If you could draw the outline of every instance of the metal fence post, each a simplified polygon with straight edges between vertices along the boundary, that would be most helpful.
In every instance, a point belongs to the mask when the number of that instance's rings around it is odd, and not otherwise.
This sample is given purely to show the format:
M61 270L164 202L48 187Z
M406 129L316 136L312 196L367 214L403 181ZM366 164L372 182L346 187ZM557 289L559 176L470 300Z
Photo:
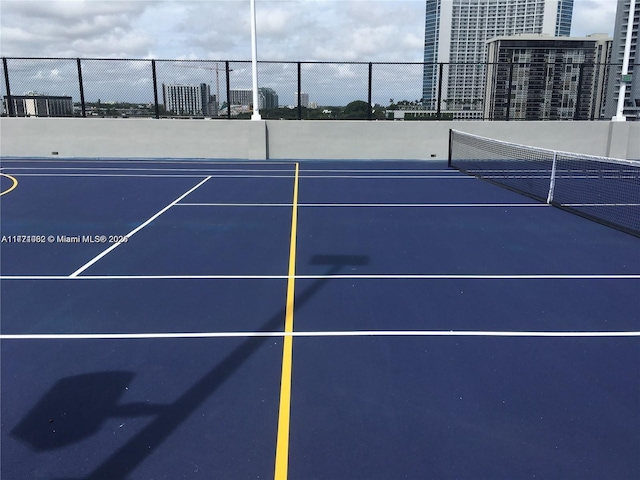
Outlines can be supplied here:
M300 120L302 119L302 115L301 94L302 93L301 86L301 62L297 62L297 94L298 98L297 105L297 119Z
M487 97L487 93L485 90L485 93L482 99L482 121L486 121L487 120L486 115L487 111L486 106ZM484 67L485 89L490 87L487 86L488 84L486 79L488 79L489 73L489 64L488 62L484 64ZM491 113L489 113L489 114L491 118Z
M437 119L440 120L441 118L441 110L442 88L442 82L443 64L441 61L438 65L438 81L437 104Z
M596 106L601 108L597 111L597 115L598 120L602 119L604 112L602 108L603 101L604 97L605 99L607 82L601 80L600 96L599 94L600 100ZM607 73L611 66L605 62L603 65L602 63L598 64L597 76L599 82L601 77L608 78ZM591 120L594 120L594 116L596 115L595 109L594 108L593 113Z
M506 118L505 120L508 121L510 120L510 113L511 99L512 89L513 73L513 69L514 65L512 60L511 59L510 64L508 87L507 95Z
M158 119L160 118L159 109L158 94L157 77L156 62L153 58L151 61L152 70L153 84L154 96L155 118Z
M579 66L578 79L577 78L576 98L574 114L574 120L581 120L580 113L581 101L582 85L583 69L584 65L582 62Z
M8 69L6 56L2 58L3 63L4 73L5 86L6 90L6 99L7 114L11 117L15 116L15 111L12 99L10 87Z
M84 93L83 82L82 71L81 66L81 62L80 58L77 58L77 65L78 77L80 97L81 105L82 117L86 117L86 109Z
M453 140L453 131L450 127L448 137L448 161L447 163L449 168L453 167L452 166Z
M227 118L230 119L231 117L231 111L230 90L230 74L229 61L225 61L225 65L226 85L227 107Z
M373 63L369 62L368 69L368 101L367 120L371 120L372 118L372 64Z

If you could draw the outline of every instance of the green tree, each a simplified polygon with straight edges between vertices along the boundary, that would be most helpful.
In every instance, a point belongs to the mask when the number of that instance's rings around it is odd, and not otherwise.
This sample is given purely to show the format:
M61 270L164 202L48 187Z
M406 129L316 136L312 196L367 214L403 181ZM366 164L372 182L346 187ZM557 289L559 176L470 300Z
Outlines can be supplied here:
M359 100L348 103L341 116L341 119L367 119L371 108L367 102Z

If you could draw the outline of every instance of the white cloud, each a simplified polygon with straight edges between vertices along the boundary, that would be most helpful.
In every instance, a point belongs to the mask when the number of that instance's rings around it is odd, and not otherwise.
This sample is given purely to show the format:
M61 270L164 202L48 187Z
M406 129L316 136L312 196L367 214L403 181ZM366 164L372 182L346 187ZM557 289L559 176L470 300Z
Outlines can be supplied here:
M72 40L70 47L70 53L73 52L73 56L118 58L131 57L138 58L147 56L153 44L152 40L142 32L136 31L127 31L117 28L107 34L99 37L79 38ZM105 42L109 44L109 52L105 54L104 49Z
M0 3L2 24L1 28L2 50L3 55L14 56L85 56L95 55L109 57L118 56L137 56L146 54L154 42L153 38L136 29L136 23L145 9L153 5L147 2L127 1L69 0L65 1L49 0L2 0Z
M1 26L0 34L2 54L8 56L68 56L243 59L250 59L249 22L249 0L243 0L65 0L0 0ZM425 0L257 0L258 46L261 59L280 60L394 61L421 61L423 53L424 17ZM574 0L573 35L581 35L597 32L612 33L617 0Z
M0 52L3 56L141 58L207 60L250 60L250 0L0 0ZM259 59L280 61L387 62L421 62L423 57L425 0L256 0ZM129 98L149 101L150 68L148 62L87 62L83 68L87 84L84 89L89 97L102 96L100 82L123 81ZM303 66L303 89L312 94L320 91L362 99L366 91L367 65L307 64ZM73 92L77 76L75 61L62 62L52 61L50 68L15 60L11 65L16 91L37 90L52 93ZM389 96L413 100L421 96L421 66L377 65L374 73L386 81L375 85L375 101L387 101ZM575 0L572 35L601 32L612 34L617 2L613 0ZM261 81L278 88L282 102L293 103L297 77L295 65L263 64L261 68ZM158 62L158 81L217 82L209 63L201 69L174 65L170 62ZM248 87L251 82L248 65L235 63L232 75L234 86ZM20 82L19 68L41 77ZM47 80L53 70L58 69L55 88ZM339 104L337 99L311 98L329 104ZM125 91L108 93L108 97L121 97ZM388 93L381 88L393 82L393 88Z
M405 48L413 50L422 50L424 46L424 36L420 36L413 33L405 33L401 39L401 45Z
M266 35L272 37L287 37L293 30L296 26L295 19L292 15L291 10L286 10L282 8L274 8L257 17L256 21L257 27L262 35Z
M617 4L617 0L574 0L574 6L571 35L576 36L582 36L594 33L607 33L612 36L614 32L614 23Z

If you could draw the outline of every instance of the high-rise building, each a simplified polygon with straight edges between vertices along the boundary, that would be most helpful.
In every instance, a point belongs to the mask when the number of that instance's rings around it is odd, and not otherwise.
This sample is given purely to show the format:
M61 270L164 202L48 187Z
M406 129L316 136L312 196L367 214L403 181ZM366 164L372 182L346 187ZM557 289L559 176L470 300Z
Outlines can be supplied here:
M249 106L253 104L253 91L250 89L229 89L229 100L231 105Z
M163 92L164 106L167 113L171 113L177 115L187 115L202 116L215 115L217 110L215 106L217 99L211 96L209 84L202 83L197 85L163 84Z
M605 34L595 34L585 37L554 37L543 35L524 34L508 37L497 37L488 42L488 61L484 108L484 118L491 120L590 120L599 119L603 112L604 93L607 79L608 68L607 64L612 40Z
M301 106L304 107L309 107L309 94L304 92L296 92L296 99Z
M266 87L262 87L258 89L258 93L259 109L264 110L273 109L277 109L279 101L277 93L273 89Z
M483 113L482 104L484 94L487 54L487 40L500 36L509 36L521 33L545 34L560 36L570 36L573 0L426 0L423 88L423 104L428 110L437 108L439 84L441 79L440 106L447 111L456 111L456 118L482 118ZM445 64L440 75L438 63Z
M3 112L8 113L12 111L15 116L20 117L27 117L31 116L42 117L64 117L73 116L73 108L72 97L68 96L53 96L40 94L33 92L27 94L18 96L12 94L10 98L4 95L3 102Z
M605 113L605 117L610 118L616 115L622 75L622 67L631 6L631 0L618 0L615 23L611 59L612 66L610 70ZM631 42L628 72L628 76L624 79L626 83L625 97L623 105L623 115L629 120L640 121L640 55L638 42L640 18L640 0L636 0L633 15Z

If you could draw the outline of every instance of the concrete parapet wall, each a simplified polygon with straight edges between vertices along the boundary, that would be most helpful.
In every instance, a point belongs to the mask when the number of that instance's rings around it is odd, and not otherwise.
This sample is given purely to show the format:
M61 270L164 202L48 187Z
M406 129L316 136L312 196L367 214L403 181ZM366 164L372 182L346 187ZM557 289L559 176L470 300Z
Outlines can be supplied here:
M448 151L448 132L450 128L512 142L566 151L596 155L640 159L640 122L542 122L418 121L395 122L387 121L290 121L131 119L31 118L1 118L0 123L0 154L4 156L33 157L50 157L56 152L61 157L137 158L204 158L254 160L355 159L446 159Z
M0 123L0 153L4 156L51 157L55 151L60 157L169 158L201 158L264 159L266 150L265 122L184 120L128 119L35 118L1 118Z

